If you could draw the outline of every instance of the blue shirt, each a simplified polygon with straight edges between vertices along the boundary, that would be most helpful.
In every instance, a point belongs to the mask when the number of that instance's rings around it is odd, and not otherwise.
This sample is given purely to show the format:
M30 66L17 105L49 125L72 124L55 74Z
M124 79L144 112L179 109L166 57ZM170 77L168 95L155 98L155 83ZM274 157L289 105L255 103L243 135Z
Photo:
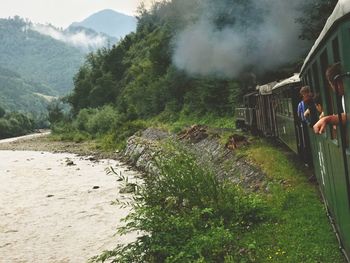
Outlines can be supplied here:
M298 105L297 112L297 114L299 117L303 122L307 122L307 120L304 115L304 113L306 109L305 110L305 105L303 101L300 101Z

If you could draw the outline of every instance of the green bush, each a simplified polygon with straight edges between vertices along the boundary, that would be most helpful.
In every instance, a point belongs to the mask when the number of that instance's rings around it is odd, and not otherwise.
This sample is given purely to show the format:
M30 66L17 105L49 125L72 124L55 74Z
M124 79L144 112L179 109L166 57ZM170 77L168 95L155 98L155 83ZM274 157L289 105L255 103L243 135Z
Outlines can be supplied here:
M74 121L74 125L78 130L83 131L88 131L88 129L87 125L90 118L95 114L96 114L97 109L92 109L88 108L90 109L84 109L80 110L77 116Z
M74 122L74 125L78 130L87 132L93 136L102 135L107 134L115 128L117 123L119 119L119 115L115 109L112 106L108 105L98 109L82 109L78 114Z
M11 137L11 135L10 130L11 130L9 121L7 119L1 118L0 118L0 138L4 138Z
M14 137L17 136L23 135L31 132L34 130L35 124L33 120L29 117L21 113L17 112L10 112L12 113L7 113L2 117L4 118L0 118L0 138Z
M107 252L94 260L103 261L109 258L115 262L233 262L232 257L236 258L242 246L239 242L240 235L265 219L265 205L255 196L244 193L236 186L230 183L218 181L214 174L203 168L199 167L191 156L170 146L168 154L158 160L159 176L146 179L145 185L138 189L133 206L133 212L126 217L127 225L119 230L120 233L138 230L143 234L134 242L125 246L119 246L113 251Z
M115 109L111 106L107 105L96 111L95 114L91 115L87 123L87 131L91 134L97 135L98 134L105 134L111 131L115 128L116 124L119 119L119 116Z

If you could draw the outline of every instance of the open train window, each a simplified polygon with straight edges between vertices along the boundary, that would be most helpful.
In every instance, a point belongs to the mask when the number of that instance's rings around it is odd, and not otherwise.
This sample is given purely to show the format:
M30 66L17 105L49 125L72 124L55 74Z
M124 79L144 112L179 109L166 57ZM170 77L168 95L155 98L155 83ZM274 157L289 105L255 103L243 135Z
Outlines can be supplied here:
M327 55L327 48L321 55L321 75L324 89L325 93L326 105L327 112L326 110L327 115L332 114L335 112L333 101L333 94L330 89L328 82L326 78L325 73L329 64L328 56ZM337 139L337 135L336 126L332 125L330 125L329 131L331 135L331 139L333 140Z

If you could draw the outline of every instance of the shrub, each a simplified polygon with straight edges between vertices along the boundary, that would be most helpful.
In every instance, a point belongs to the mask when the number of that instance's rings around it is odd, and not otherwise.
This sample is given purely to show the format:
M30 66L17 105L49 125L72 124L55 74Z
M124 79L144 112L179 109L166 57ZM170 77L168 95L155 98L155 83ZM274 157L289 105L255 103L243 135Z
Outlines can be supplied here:
M137 230L143 233L136 241L125 246L119 246L115 250L107 252L94 260L105 261L108 257L116 262L223 262L227 259L232 262L232 255L238 255L241 248L239 241L240 234L266 218L264 212L265 207L261 201L255 196L244 193L236 186L227 182L220 182L212 172L198 166L191 156L170 146L169 153L158 159L159 176L146 179L145 184L138 189L133 206L133 212L126 217L127 226L119 229L119 233L123 233Z
M74 122L74 125L78 130L83 131L88 131L88 125L87 125L90 118L95 114L97 110L95 109L82 109L78 114Z
M115 128L119 116L115 109L111 106L106 105L95 112L93 112L95 113L89 117L87 124L87 131L91 134L95 135L100 134L100 135L105 134L106 134Z
M4 138L18 136L26 134L32 131L33 131L35 125L33 120L25 115L21 113L16 112L12 112L10 113L6 113L3 118L0 118L0 138Z

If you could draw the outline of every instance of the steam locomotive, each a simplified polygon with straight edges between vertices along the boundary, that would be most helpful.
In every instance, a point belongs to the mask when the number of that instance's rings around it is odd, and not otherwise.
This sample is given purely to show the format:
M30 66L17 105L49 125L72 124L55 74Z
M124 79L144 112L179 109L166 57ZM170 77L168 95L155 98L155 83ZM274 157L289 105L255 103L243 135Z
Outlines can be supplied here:
M339 242L346 257L349 262L350 250L350 121L349 115L350 109L350 49L350 1L340 0L336 6L333 12L327 21L322 31L305 60L300 72L285 80L258 86L255 91L245 95L243 99L244 107L235 108L236 126L241 128L248 129L279 140L285 144L311 166L317 179L322 194L331 220L334 224ZM301 87L305 85L309 86L314 94L320 94L325 115L339 114L343 112L348 113L346 123L341 122L337 125L328 125L324 134L315 134L311 126L303 128L303 124L297 116L297 106L300 101L299 91ZM339 74L345 91L345 109L342 109L341 99L330 88L325 73L328 67L337 62L341 63L343 74Z

